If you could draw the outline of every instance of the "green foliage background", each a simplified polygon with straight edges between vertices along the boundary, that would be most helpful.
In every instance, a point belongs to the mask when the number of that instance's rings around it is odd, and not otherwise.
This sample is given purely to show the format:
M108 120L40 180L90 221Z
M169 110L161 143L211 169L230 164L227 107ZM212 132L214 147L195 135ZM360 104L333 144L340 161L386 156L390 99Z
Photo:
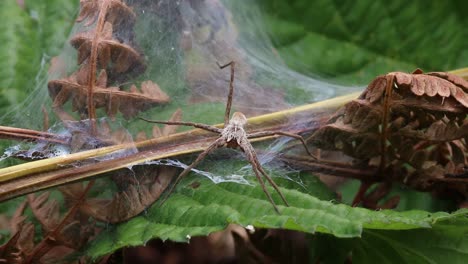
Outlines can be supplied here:
M451 1L367 1L291 0L259 0L268 30L279 52L290 66L300 72L320 74L343 81L347 84L358 83L367 83L376 76L391 71L413 71L416 67L427 71L443 71L467 66L468 52L466 48L468 18L463 12L467 7L466 1L455 0Z
M60 53L74 23L74 19L78 11L79 1L71 0L28 0L24 1L24 7L20 6L16 0L2 0L0 4L0 16L3 21L0 26L0 117L8 110L9 106L19 104L35 87L37 81L45 76L50 59Z
M191 174L178 188L176 194L161 206L157 204L146 213L126 223L110 227L90 247L87 253L96 257L126 245L139 245L154 237L186 242L188 236L205 235L223 228L229 223L251 224L258 228L284 228L317 234L311 237L311 253L327 263L342 263L348 252L352 250L354 263L464 263L468 257L468 228L467 211L430 213L441 208L426 196L417 199L420 203L408 203L415 195L404 197L409 205L402 209L423 208L427 211L390 211L374 212L329 202L335 197L323 185L306 175L299 175L304 182L304 187L285 180L279 180L282 189L291 203L291 208L281 207L282 215L276 215L258 187L228 183L217 185ZM447 70L466 66L468 55L465 46L468 18L461 12L468 7L463 1L382 1L258 0L264 23L278 51L291 68L307 74L315 74L348 84L362 84L368 82L377 75L396 70L410 71L417 67L427 70ZM78 0L26 0L23 8L14 0L2 0L0 4L0 15L4 21L0 25L0 111L4 113L23 100L36 85L37 80L45 76L50 58L60 52L73 25L78 6ZM198 189L191 188L193 180L202 183ZM214 164L204 164L205 169L221 167Z

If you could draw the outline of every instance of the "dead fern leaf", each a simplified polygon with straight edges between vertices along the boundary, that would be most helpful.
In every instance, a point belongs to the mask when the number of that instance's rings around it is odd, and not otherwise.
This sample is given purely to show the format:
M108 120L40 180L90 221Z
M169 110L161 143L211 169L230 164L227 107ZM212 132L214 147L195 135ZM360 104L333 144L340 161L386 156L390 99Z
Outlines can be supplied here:
M4 244L0 246L0 263L22 263L26 255L31 252L34 246L34 235L35 233L33 224L29 222L25 222L26 218L23 214L27 204L26 200L25 202L21 203L10 220L10 233L14 235Z
M80 12L76 20L78 22L82 22L86 20L85 26L89 26L94 23L97 18L96 16L98 12L98 7L97 9L98 1L92 0L80 0L80 5L81 7Z
M53 199L49 199L50 193L45 192L37 197L33 194L28 195L28 202L35 217L40 222L44 234L52 233L59 225L63 226L59 233L54 236L54 241L53 246L58 245L63 245L76 250L82 247L88 240L92 233L88 221L83 219L81 221L75 217L69 218L66 223L62 223L63 220L59 205L57 201Z
M27 196L28 202L35 217L40 223L42 227L45 232L49 232L55 228L60 222L60 215L58 202L55 200L49 200L49 196L50 196L49 192L45 192L38 196L34 195L36 194L31 194Z
M377 174L386 175L387 179L400 182L423 190L451 188L461 191L463 195L468 196L468 181L459 181L455 184L447 184L449 175L458 175L463 173L468 163L467 145L468 129L468 82L456 76L446 73L433 73L423 74L420 70L412 74L394 72L378 77L371 82L359 98L347 104L341 109L322 127L309 138L309 142L323 150L339 151L348 156L354 158L353 164L366 164L370 168L377 169Z
M157 200L169 184L177 172L176 168L168 166L136 166L129 169L116 171L111 178L117 186L118 190L111 199L95 198L88 198L80 205L79 209L82 214L103 222L116 223L127 220L143 212L146 208ZM74 184L61 187L60 189L67 200L76 200L83 191L84 186L81 184ZM111 136L116 143L132 142L131 137L118 142L118 134L130 135L124 131L119 131L112 133L110 127L104 122L99 126L98 135L103 135ZM156 125L153 131L153 137L166 136L176 132L178 126L173 126L165 125L161 131ZM179 109L172 114L170 121L180 121L182 117L182 111ZM136 138L142 140L147 139L146 135L141 131ZM133 176L138 174L138 180Z
M144 81L141 86L141 91L137 89L133 84L129 91L123 91L118 87L107 87L95 86L94 89L96 108L104 108L110 117L114 117L117 111L121 112L126 119L130 118L142 111L144 111L156 105L168 103L170 98L160 89L158 85L150 81ZM86 102L87 86L80 83L77 75L73 75L66 79L50 81L48 86L50 94L54 101L53 106L55 110L60 109L72 96L73 100L73 109L82 113L86 113ZM106 83L105 78L105 71L101 71L101 75L98 79L101 84Z
M76 20L78 23L83 22L85 26L90 26L97 20L97 16L100 10L105 6L110 10L107 20L114 24L119 24L125 21L128 23L134 23L136 16L132 10L120 0L80 0L80 12Z
M168 185L177 172L176 168L170 167L162 167L148 168L146 165L143 169L135 168L131 170L120 170L112 177L119 187L120 191L116 192L111 199L93 198L89 198L81 204L79 210L83 215L90 216L99 221L109 223L116 223L128 220L142 212L158 198ZM68 185L60 189L67 199L74 200L80 192L73 189ZM137 173L139 175L137 181L132 175ZM77 185L82 188L82 185L75 184L75 189Z
M77 33L71 40L71 44L78 50L78 70L67 78L50 81L48 86L50 95L54 101L53 106L56 113L62 118L70 121L70 117L63 108L68 101L72 101L72 111L78 111L81 119L90 119L92 135L96 132L94 120L96 116L95 110L100 107L112 118L120 111L126 119L157 105L169 102L169 97L160 89L158 85L150 81L142 82L140 91L133 84L127 92L120 87L109 85L128 80L131 75L139 74L145 70L145 65L142 55L133 46L133 40L134 34L130 34L135 22L136 15L125 3L119 0L82 0L80 14L77 21L84 23L85 27L95 24L93 29Z
M115 75L119 74L119 75L127 73L130 70L134 72L142 72L144 69L144 63L140 54L130 46L122 43L120 41L113 39L113 28L111 23L106 22L102 31L99 33L92 31L76 34L71 40L71 44L78 50L78 64L82 64L86 62L90 59L92 43L98 41L98 58L97 56L98 68L105 69Z

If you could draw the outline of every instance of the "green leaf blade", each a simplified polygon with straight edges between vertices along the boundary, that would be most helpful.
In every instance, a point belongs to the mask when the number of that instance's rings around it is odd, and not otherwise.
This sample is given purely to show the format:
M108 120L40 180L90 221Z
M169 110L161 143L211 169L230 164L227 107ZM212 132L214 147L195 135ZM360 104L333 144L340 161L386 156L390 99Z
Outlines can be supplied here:
M330 234L336 237L345 238L360 237L369 230L394 231L415 230L430 228L439 222L468 216L468 210L463 210L450 214L445 212L431 213L423 211L413 211L397 212L389 210L374 211L321 200L308 194L302 193L292 188L281 188L291 207L281 205L279 196L270 187L269 189L282 214L276 213L259 186L252 186L233 183L212 184L209 180L192 176L183 181L172 196L161 206L158 202L144 214L116 227L112 232L104 232L90 247L88 253L94 257L111 252L121 247L140 245L153 238L167 239L175 241L188 241L190 237L205 235L224 229L228 224L251 225L257 228L279 228L312 233L316 232ZM109 247L109 237L118 242ZM198 186L195 190L192 186Z
M468 19L459 13L460 8L466 8L466 4L451 2L403 1L382 2L378 1L366 1L337 3L333 1L319 0L314 1L300 0L287 1L281 0L260 0L259 4L264 14L264 20L270 34L275 41L275 46L288 65L303 73L315 73L334 78L347 83L354 82L367 83L376 76L391 71L411 71L418 67L428 71L448 70L459 67L465 67L468 56L465 46Z

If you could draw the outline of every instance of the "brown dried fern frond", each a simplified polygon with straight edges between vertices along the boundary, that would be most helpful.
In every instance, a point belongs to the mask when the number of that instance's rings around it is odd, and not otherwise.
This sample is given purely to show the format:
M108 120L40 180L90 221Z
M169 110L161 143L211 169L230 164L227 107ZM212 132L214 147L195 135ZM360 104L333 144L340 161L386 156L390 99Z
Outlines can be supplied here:
M459 77L446 73L433 73L423 74L419 70L412 74L396 72L377 77L358 98L347 104L334 115L327 124L314 133L309 139L311 143L324 150L339 151L354 159L354 163L370 168L375 168L378 175L386 175L387 179L407 184L418 189L427 190L447 187L447 182L452 182L447 175L463 175L468 165L467 143L468 135L468 82ZM468 181L461 180L449 186L468 196Z
M112 10L108 15L107 20L113 24L130 23L134 23L136 16L132 10L123 1L119 0L80 0L80 5L81 7L80 12L76 21L79 22L83 22L85 26L89 26L93 24L98 19L99 11L105 9Z
M133 84L129 91L124 91L119 87L107 87L107 74L103 69L98 78L94 91L95 106L98 108L104 108L108 116L112 118L120 111L126 119L135 116L138 112L147 110L156 105L167 103L170 101L169 96L160 89L159 86L151 81L146 81L141 84L140 90ZM63 105L72 98L72 106L74 111L85 113L87 109L83 109L83 105L86 105L87 98L86 95L88 87L81 73L87 69L79 71L67 78L59 80L49 81L49 93L54 100L53 107L56 112L60 111Z
M23 216L25 210L27 206L27 202L25 201L19 205L14 214L9 221L9 228L12 235L8 241L4 244L0 246L0 263L8 263L19 264L23 262L28 253L32 251L34 246L34 235L35 233L33 224L25 221L27 217Z
M93 234L94 228L93 223L88 221L88 219L80 219L79 214L75 214L71 217L64 219L63 215L60 211L60 207L56 199L50 199L50 192L45 192L38 196L32 194L28 195L28 203L35 217L39 222L42 228L42 233L47 234L51 233L61 225L63 226L59 232L54 236L54 240L52 244L65 246L71 249L77 250L84 246L85 244ZM78 195L82 195L85 188L81 190L82 192ZM79 207L81 204L78 200L73 202L80 203ZM70 207L74 207L74 203L69 206Z
M28 195L28 199L21 204L10 221L12 236L9 241L0 247L0 263L57 263L57 261L63 261L66 256L71 254L82 248L97 231L93 223L88 220L89 216L81 219L74 208L81 202L77 201L66 214L60 213L59 205L55 200L49 198L49 192L46 192L36 197L34 194ZM31 222L27 221L24 212L28 204L42 228L41 234L42 240L36 242L37 236L35 227ZM72 263L79 263L78 260Z
M160 89L158 85L150 81L143 81L139 90L133 85L127 90L113 84L120 82L127 82L129 78L141 73L146 69L142 54L135 48L132 31L136 18L135 12L123 2L119 0L82 0L80 14L77 21L83 23L84 31L76 34L71 40L72 46L78 50L78 69L68 77L58 80L51 80L48 85L50 95L53 100L53 108L61 117L65 117L63 107L68 101L72 101L72 110L80 113L80 119L90 119L92 135L96 135L96 127L94 121L96 117L96 109L103 108L108 116L113 117L119 112L127 119L156 105L163 104L169 102L169 97ZM92 25L92 29L87 29Z
M111 199L101 198L88 198L82 202L79 209L81 213L102 222L117 223L127 220L139 214L156 201L177 173L177 169L169 166L136 166L130 169L124 169L114 172L110 179L117 185L118 191L112 195ZM80 183L59 187L64 196L69 200L76 200L83 191L84 186ZM165 125L162 130L154 125L152 138L174 134L179 126L173 126ZM117 143L132 142L122 134L127 135L124 130L114 132L103 132L103 134L112 135L114 140L120 139L123 141ZM182 113L179 108L170 118L171 121L181 121ZM143 140L147 138L144 132L140 132L136 139ZM101 124L100 128L105 128L106 124ZM138 180L133 176L138 174Z

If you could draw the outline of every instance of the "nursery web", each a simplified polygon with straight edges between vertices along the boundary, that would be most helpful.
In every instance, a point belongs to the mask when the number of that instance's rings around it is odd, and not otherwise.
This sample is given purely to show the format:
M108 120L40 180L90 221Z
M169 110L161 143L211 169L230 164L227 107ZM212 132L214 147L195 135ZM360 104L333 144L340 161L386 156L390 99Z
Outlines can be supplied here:
M121 28L112 35L126 44L132 44L144 55L145 69L141 74L130 79L121 80L117 77L112 80L112 86L128 89L133 83L139 85L145 81L150 80L158 85L170 98L169 103L154 107L138 114L148 119L167 120L179 107L182 111L182 120L210 124L222 123L229 84L229 71L220 70L216 63L236 62L236 72L233 111L239 111L249 117L286 109L299 105L319 101L356 90L357 87L346 87L325 81L315 76L308 76L292 70L281 60L281 56L276 51L262 19L262 10L252 1L220 1L216 0L202 1L176 1L168 0L152 1L126 1L136 15L136 22L132 28ZM49 71L45 74L46 63L32 81L32 90L28 99L3 116L1 120L12 126L42 130L44 113L38 110L45 106L51 125L50 132L69 135L71 126L64 126L63 121L55 115L47 87L47 81L65 77L77 69L77 52L68 42L59 57L54 59ZM134 118L127 119L119 113L113 118L105 117L105 112L101 110L97 114L115 130L123 131L135 139L137 134L142 131L149 135L150 125ZM275 157L281 154L282 147L291 140L282 137L267 144L262 144L259 156L260 163L268 168L276 168L283 173L285 169ZM243 177L252 173L244 165L233 171L213 172L199 168L195 172L206 176L216 183L227 181L246 183ZM39 145L47 158L80 150L66 149L49 144ZM3 158L13 154L17 151L23 151L24 156L37 151L38 146L12 144L4 153ZM149 162L184 168L186 165L177 159ZM83 23L78 23L71 32L70 39L75 35L88 29ZM242 161L237 151L224 151L221 156ZM86 120L72 112L70 104L66 108L75 118L77 123L87 124ZM81 133L86 133L87 126L72 126ZM282 126L298 126L297 120L290 120Z

